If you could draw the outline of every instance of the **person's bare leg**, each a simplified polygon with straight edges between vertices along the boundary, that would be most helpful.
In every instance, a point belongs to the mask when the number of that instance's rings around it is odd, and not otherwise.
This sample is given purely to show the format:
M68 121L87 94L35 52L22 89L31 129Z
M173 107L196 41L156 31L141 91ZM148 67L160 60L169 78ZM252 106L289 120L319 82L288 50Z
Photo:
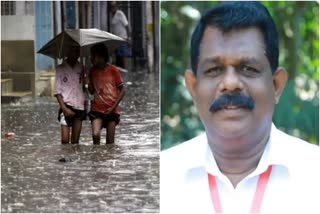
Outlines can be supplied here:
M76 118L75 118L73 122L72 128L71 141L72 144L78 144L79 142L80 135L82 127L82 121L80 119Z
M64 144L69 144L70 136L70 128L68 126L62 125L61 126L61 143Z
M98 118L92 121L92 132L93 144L100 144L100 139L102 126L103 124L103 120L99 118Z
M113 144L115 140L114 141L115 137L115 132L116 122L114 121L112 121L108 123L107 128L106 140L106 144Z

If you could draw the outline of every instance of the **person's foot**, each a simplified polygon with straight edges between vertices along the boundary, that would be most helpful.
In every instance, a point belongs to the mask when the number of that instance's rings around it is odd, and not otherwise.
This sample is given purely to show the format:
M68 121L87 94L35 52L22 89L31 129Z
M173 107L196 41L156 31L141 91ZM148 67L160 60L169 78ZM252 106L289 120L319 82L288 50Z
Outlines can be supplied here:
M93 142L94 145L100 145L100 142Z
M106 142L106 145L110 145L115 143L114 142Z

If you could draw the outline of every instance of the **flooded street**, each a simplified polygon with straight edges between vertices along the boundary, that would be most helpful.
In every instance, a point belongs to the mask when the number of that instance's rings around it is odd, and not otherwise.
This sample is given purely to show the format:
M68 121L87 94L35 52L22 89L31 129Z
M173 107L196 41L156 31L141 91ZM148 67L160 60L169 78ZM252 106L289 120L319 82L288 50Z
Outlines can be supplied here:
M79 145L60 145L60 126L57 120L58 105L55 98L47 98L25 99L9 104L2 104L1 121L1 211L6 212L95 212L115 212L146 213L150 212L155 213L159 212L159 143L160 139L159 124L159 78L157 73L140 72L127 74L125 78L126 82L125 86L126 94L120 106L121 120L116 130L115 145L105 145L105 130L103 130L101 138L101 145L93 146L92 143L90 121L84 121ZM5 132L13 132L16 136L12 140L4 137ZM72 162L58 162L62 158L70 158Z

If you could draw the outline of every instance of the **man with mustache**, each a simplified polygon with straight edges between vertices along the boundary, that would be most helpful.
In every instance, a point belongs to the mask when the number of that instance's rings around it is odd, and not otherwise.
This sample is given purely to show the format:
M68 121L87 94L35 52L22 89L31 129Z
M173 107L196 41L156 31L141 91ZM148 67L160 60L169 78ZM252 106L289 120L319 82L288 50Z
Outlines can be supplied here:
M185 80L187 88L197 108L201 120L205 128L205 133L180 145L162 152L160 163L160 177L161 213L320 213L319 204L315 195L320 193L320 153L318 147L286 134L276 128L272 122L272 116L288 78L286 70L278 66L279 50L277 31L274 23L266 8L260 2L227 2L212 8L202 16L192 35L191 42L191 61L192 71L187 70L185 74Z

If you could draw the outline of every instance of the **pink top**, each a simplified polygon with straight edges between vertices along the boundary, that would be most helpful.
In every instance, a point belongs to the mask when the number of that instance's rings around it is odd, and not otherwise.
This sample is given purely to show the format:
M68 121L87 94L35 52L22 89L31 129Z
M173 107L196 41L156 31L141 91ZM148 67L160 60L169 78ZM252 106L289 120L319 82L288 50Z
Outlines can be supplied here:
M64 62L58 66L56 70L55 91L55 95L60 94L62 97L64 102L69 105L76 109L83 110L84 110L84 94L82 88L82 67L80 63L77 63L73 68L66 62Z

